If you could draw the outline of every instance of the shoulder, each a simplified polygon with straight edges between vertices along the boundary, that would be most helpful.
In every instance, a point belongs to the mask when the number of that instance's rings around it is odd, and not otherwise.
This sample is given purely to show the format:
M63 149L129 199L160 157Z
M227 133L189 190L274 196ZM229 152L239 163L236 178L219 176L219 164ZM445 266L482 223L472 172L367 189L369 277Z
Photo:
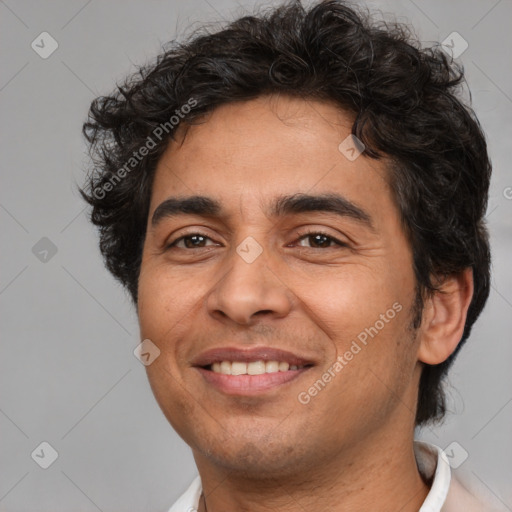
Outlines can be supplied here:
M444 505L441 512L457 512L462 510L465 512L504 512L509 509L505 507L499 500L480 485L475 482L471 485L453 476L451 482L450 488Z
M475 496L456 478L452 476L450 487L443 507L441 512L453 512L463 510L466 512L490 512L488 508Z

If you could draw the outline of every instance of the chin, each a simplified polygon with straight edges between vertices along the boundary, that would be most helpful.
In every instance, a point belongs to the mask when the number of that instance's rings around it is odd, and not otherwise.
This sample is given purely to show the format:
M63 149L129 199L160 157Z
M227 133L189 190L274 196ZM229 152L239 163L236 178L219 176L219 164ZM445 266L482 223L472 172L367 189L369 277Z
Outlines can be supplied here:
M230 472L240 473L242 477L260 480L264 480L287 477L300 472L302 464L307 467L307 450L298 450L299 444L292 442L292 436L288 435L284 438L275 438L270 442L263 436L249 436L246 431L243 435L236 436L232 434L214 442L205 442L204 437L193 450L198 463L197 453L200 458L208 459L209 463L221 467ZM319 456L313 453L312 458Z

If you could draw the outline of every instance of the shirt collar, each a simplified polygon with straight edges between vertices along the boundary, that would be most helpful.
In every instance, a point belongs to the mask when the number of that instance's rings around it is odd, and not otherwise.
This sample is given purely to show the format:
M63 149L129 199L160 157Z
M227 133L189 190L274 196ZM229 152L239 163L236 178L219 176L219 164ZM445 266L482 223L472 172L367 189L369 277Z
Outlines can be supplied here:
M443 450L437 446L427 443L418 441L414 441L414 451L419 472L427 480L432 480L430 491L420 509L419 512L441 512L450 488L451 478L451 471L448 459Z

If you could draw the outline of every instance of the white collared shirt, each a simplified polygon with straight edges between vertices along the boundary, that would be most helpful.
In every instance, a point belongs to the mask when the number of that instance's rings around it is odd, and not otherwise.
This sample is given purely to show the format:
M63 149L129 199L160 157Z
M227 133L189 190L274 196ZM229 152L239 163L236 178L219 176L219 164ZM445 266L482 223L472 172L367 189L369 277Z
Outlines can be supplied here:
M423 477L432 481L430 491L418 512L490 512L504 510L493 505L484 504L476 498L457 480L453 478L449 462L446 454L440 447L424 442L414 441L414 451L418 468ZM187 490L167 512L196 512L198 507L202 489L200 477L198 475Z

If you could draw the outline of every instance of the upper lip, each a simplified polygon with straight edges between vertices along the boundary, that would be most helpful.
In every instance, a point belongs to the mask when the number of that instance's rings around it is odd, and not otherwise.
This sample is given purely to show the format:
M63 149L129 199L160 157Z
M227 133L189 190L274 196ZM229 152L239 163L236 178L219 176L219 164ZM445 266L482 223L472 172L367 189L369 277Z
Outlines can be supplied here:
M292 365L302 366L314 364L312 360L299 356L287 351L270 347L261 346L252 348L222 347L210 349L193 358L192 365L202 367L208 366L216 362L229 361L251 362L258 361L271 361L286 362Z

